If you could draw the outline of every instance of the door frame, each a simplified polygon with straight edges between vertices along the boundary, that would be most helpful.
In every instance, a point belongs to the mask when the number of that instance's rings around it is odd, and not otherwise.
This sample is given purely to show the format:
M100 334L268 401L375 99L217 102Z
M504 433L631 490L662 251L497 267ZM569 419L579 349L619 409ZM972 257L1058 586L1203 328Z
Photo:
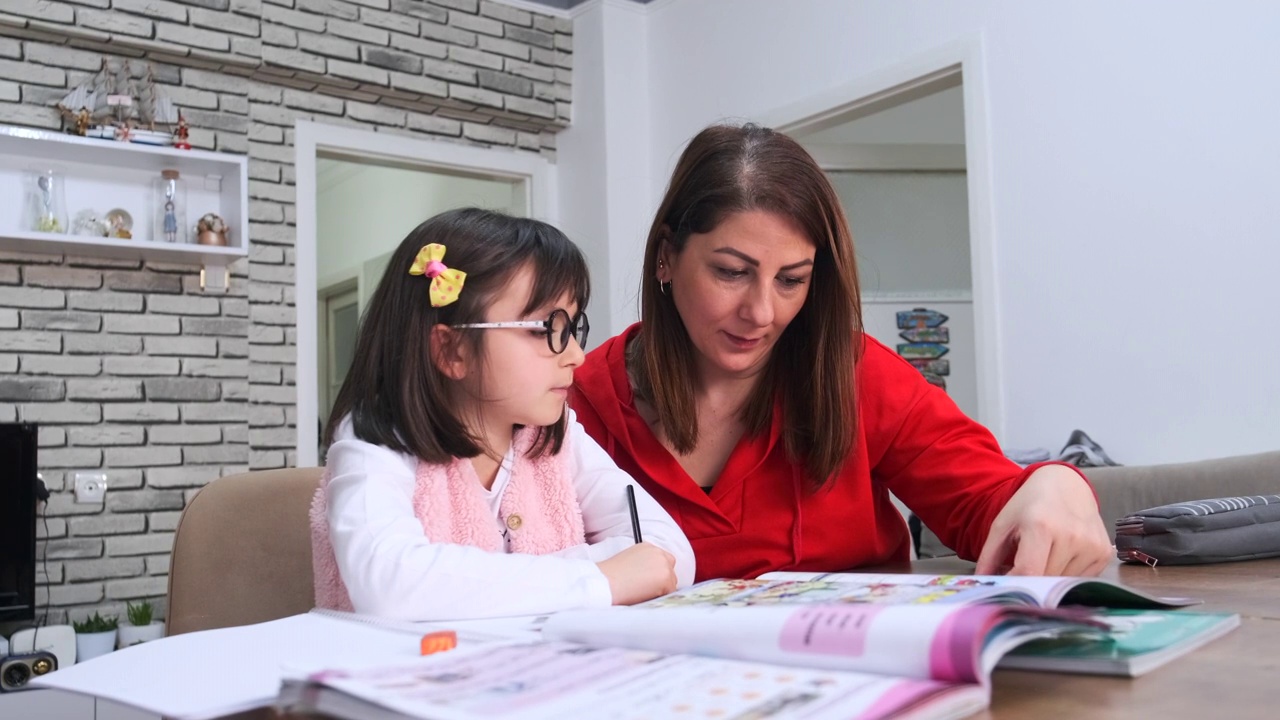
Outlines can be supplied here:
M993 187L988 92L982 36L972 34L834 88L778 108L761 116L762 124L790 134L800 130L808 132L829 128L960 84L963 88L965 135L965 166L968 182L969 229L977 379L978 420L999 438L1006 437L999 313L998 274L993 203Z
M556 224L558 211L556 166L546 158L527 151L467 145L457 142L411 137L300 120L295 124L296 223L295 269L296 277L296 454L298 467L315 466L318 461L317 423L311 422L318 414L317 310L316 219L317 187L316 164L317 156L336 157L357 162L368 161L430 171L441 171L525 181L529 216Z

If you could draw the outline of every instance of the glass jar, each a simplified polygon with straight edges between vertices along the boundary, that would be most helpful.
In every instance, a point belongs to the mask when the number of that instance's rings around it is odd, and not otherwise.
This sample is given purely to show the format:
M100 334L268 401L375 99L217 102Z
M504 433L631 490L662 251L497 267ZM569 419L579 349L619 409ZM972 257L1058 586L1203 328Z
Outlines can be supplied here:
M161 177L153 181L154 222L152 240L156 242L188 243L188 226L186 218L186 206L187 192L185 182L176 169L166 169L161 172Z
M31 231L51 233L69 233L69 226L65 197L65 179L61 173L53 170L43 170L27 173L24 227Z

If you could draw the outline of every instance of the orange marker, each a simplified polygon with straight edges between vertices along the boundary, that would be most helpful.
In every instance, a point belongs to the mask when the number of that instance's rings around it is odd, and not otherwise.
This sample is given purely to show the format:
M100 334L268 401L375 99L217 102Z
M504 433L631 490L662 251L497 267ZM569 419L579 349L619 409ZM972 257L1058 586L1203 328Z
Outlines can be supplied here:
M454 649L457 645L457 636L455 631L449 630L428 633L421 638L421 655L424 656Z

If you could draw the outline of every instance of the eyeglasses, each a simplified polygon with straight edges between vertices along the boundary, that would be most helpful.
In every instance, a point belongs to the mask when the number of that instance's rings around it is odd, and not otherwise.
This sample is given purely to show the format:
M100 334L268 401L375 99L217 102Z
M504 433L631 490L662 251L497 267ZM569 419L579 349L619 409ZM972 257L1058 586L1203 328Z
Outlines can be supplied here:
M494 329L515 328L541 329L545 332L549 348L556 354L562 353L567 349L570 337L576 338L580 347L585 347L589 331L589 322L585 312L579 312L576 318L571 319L567 311L557 308L545 321L520 321L473 323L450 325L454 328Z

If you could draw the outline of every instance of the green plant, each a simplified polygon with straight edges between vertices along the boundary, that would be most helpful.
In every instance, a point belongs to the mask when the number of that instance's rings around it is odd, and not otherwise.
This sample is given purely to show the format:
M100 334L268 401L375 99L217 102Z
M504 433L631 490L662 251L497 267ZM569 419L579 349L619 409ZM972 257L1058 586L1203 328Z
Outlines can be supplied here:
M96 610L93 615L87 618L83 621L72 621L74 631L81 634L105 632L116 630L118 626L118 618L114 616L107 618L103 618Z
M127 601L126 613L129 623L135 626L145 626L151 624L153 617L153 608L149 601L144 599L137 605Z

